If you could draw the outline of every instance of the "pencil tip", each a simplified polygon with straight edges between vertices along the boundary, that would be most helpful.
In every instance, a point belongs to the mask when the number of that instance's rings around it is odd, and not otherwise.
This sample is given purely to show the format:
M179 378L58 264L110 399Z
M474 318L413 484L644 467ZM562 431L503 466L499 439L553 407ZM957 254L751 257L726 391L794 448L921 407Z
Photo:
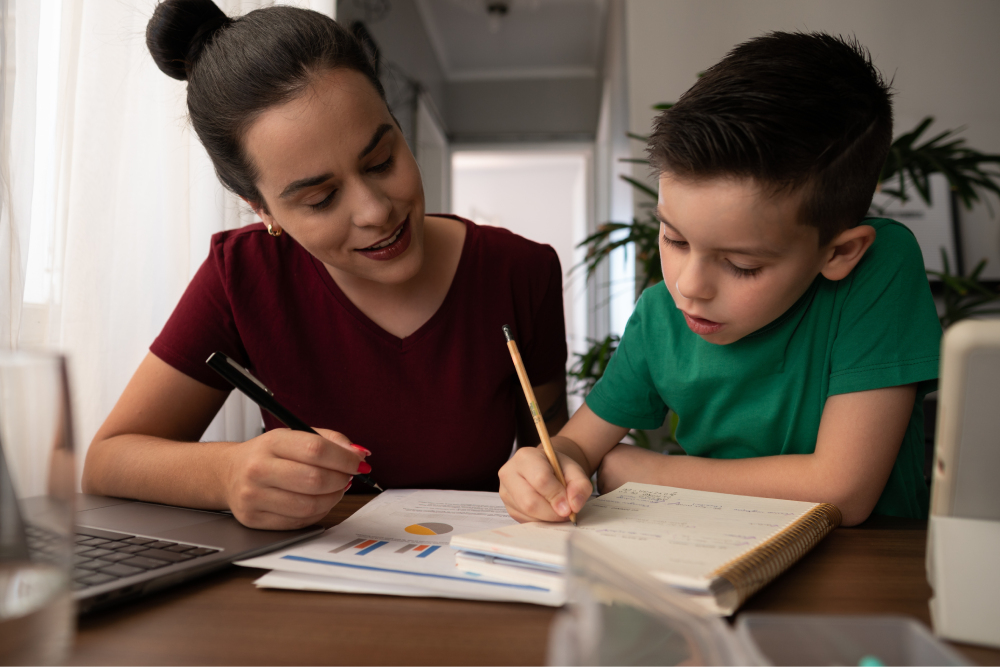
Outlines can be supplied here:
M510 329L508 325L504 324L502 328L505 338L508 342L514 340Z

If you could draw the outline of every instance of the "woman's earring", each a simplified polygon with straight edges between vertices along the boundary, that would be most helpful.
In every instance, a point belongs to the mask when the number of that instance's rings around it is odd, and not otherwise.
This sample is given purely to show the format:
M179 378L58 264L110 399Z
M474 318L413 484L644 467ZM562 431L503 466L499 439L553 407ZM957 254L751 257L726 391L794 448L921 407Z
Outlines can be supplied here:
M269 222L265 222L268 232L271 236L276 237L280 236L282 233L282 229L276 225L274 226Z

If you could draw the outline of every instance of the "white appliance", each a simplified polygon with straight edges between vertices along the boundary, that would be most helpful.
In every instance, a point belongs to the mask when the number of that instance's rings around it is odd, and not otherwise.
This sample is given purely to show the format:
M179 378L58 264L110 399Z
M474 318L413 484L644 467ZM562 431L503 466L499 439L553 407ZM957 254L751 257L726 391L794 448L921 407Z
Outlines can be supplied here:
M942 347L935 454L927 553L928 578L933 590L930 608L935 633L950 640L1000 647L1000 320L965 320L954 325L945 332Z

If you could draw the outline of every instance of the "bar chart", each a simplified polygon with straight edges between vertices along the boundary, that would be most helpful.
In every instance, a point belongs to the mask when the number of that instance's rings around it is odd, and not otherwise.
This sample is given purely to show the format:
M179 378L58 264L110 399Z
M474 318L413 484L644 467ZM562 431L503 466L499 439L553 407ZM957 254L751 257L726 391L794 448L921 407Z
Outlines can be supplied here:
M353 550L355 556L366 556L383 547L390 545L398 547L386 551L401 555L414 556L418 558L426 558L441 547L437 545L411 543L394 540L354 539L330 551L330 553L339 554Z

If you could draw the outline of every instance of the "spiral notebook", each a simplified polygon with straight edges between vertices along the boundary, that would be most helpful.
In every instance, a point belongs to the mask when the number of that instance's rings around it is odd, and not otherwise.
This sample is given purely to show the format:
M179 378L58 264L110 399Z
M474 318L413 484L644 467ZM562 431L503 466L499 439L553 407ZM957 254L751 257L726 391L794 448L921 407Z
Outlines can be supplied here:
M841 522L841 513L834 505L742 496L633 483L629 483L614 491L590 500L578 515L578 525L529 523L457 535L451 539L451 548L458 550L455 563L463 573L518 583L557 582L563 578L567 542L573 531L585 531L619 555L626 562L690 596L711 613L731 615L747 598L785 571Z

